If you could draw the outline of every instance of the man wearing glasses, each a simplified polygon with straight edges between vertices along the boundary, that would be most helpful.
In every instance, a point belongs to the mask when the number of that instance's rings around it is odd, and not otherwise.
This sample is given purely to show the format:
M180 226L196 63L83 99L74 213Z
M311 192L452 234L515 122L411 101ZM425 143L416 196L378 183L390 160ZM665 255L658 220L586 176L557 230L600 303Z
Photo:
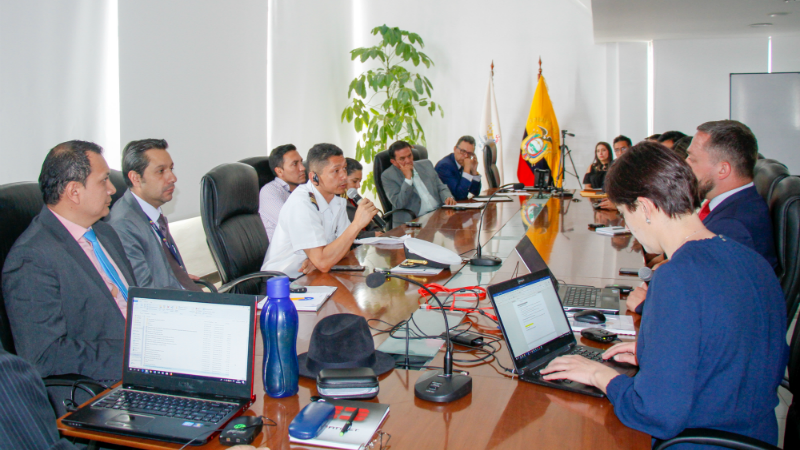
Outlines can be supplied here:
M477 170L478 161L475 152L475 141L473 137L469 136L462 136L458 141L454 148L454 152L441 160L437 163L435 168L442 182L446 184L456 200L463 200L467 198L468 194L479 195L481 188L481 177Z
M613 141L613 145L615 156L615 158L619 158L626 150L632 146L631 140L627 136L621 135L616 137Z

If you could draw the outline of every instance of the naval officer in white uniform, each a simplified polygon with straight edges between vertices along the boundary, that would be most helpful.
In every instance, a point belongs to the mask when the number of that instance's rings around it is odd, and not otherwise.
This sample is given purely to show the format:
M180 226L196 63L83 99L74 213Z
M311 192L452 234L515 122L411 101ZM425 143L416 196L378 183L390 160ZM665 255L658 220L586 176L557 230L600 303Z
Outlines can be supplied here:
M369 199L361 199L351 224L346 212L346 200L340 196L346 191L347 183L346 163L342 150L332 144L317 144L308 151L307 159L309 171L308 182L296 188L281 209L274 237L271 241L262 267L262 271L281 271L294 278L315 269L327 272L346 255L360 231L370 223L377 209Z

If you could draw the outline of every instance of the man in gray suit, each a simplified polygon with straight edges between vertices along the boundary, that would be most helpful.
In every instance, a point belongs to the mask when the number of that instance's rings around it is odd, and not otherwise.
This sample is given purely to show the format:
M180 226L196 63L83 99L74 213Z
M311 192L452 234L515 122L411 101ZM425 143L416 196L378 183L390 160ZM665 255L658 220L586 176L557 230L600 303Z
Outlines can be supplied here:
M140 287L183 289L199 291L202 289L193 281L199 278L187 273L182 257L170 233L166 217L162 214L161 207L172 199L177 178L173 172L174 164L167 150L168 144L164 139L147 139L129 142L123 150L122 172L129 190L114 204L107 222L117 231Z
M410 144L401 140L393 143L388 150L392 165L381 174L381 180L385 191L394 209L409 209L419 216L438 209L442 204L455 205L456 202L447 186L441 181L432 164L429 160L420 160L415 162ZM412 219L408 213L399 212L393 215L393 225L397 226Z
M108 214L111 195L116 191L109 179L109 169L97 144L80 141L70 141L58 145L49 152L43 164L39 180L45 205L10 250L2 271L2 287L8 316L18 355L31 363L42 376L77 373L98 380L116 380L121 378L128 286L136 285L133 270L125 255L122 245L114 229L99 219Z

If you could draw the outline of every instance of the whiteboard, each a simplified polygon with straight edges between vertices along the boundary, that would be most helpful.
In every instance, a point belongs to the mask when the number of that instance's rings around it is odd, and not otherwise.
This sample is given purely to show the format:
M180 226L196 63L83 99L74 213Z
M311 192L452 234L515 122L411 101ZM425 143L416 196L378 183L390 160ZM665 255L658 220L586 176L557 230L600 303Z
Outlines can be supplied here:
M760 153L767 158L775 159L787 165L790 172L795 175L800 174L800 71L790 73L770 73L730 74L730 118L748 125L757 137Z

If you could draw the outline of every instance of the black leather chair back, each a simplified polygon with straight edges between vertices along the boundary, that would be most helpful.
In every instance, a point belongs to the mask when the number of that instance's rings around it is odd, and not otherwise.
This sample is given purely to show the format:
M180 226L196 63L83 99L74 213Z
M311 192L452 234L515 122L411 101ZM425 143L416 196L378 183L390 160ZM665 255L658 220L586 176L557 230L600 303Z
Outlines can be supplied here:
M773 191L769 205L773 226L773 230L779 266L779 279L786 298L788 319L790 322L796 311L800 294L800 177L792 176L785 178L778 182Z
M112 195L111 203L110 207L113 207L114 203L122 197L128 188L125 182L122 172L117 170L111 169L109 176L110 180L115 187L116 191L114 195Z
M258 213L259 201L258 177L254 168L246 164L237 162L218 166L204 175L201 181L201 217L209 248L219 272L223 284L245 275L260 271L269 243L264 226ZM253 280L236 285L233 293L258 294L260 280Z
M778 182L784 178L790 176L788 169L784 164L772 159L761 159L756 162L754 170L754 184L758 192L768 204L770 202L770 198L773 191Z
M497 150L494 142L487 143L483 150L483 160L486 173L486 178L489 188L498 188L501 184L500 175L496 164L497 162Z
M416 160L417 159L428 159L428 152L427 148L421 145L414 145L412 151L414 151Z
M5 260L11 248L16 240L27 228L32 220L41 210L44 203L42 194L37 182L20 182L0 186L0 236L0 269L4 264ZM4 299L0 288L0 342L5 350L11 353L15 353L15 348L4 303ZM3 278L0 274L0 286Z
M376 189L383 208L383 212L387 213L393 209L392 205L384 190L381 178L382 172L390 167L391 164L388 150L377 153L373 162L373 175ZM425 158L421 158L420 150L412 147L412 152L414 161L417 161L421 159L427 159L427 151L423 146Z
M253 157L240 160L241 163L247 164L253 167L257 173L259 190L266 184L274 180L275 176L270 166L268 157L264 156L257 157Z

